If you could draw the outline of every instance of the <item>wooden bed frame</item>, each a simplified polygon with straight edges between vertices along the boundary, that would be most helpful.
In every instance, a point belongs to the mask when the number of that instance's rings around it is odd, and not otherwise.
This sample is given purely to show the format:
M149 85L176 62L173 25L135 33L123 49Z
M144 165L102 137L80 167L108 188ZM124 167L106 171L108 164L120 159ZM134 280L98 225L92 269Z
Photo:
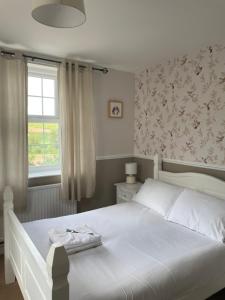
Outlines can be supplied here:
M16 277L25 300L69 300L69 284L67 278L69 271L69 262L67 254L63 246L54 244L50 248L46 261L44 260L15 214L13 210L13 193L11 187L6 187L4 191L4 230L5 250L5 280L6 284L14 282ZM166 182L194 189L221 198L225 200L225 182L210 176L198 173L173 173L162 171L162 160L156 155L154 158L154 178Z
M225 181L219 179L209 175L198 173L187 172L185 173L174 173L170 172L162 171L162 160L157 154L154 158L154 179L157 179L161 181L188 188L201 192L214 196L221 199L225 200Z
M14 282L16 277L22 293L25 300L69 300L69 284L67 278L69 271L69 262L67 254L63 246L53 244L49 251L46 261L43 258L33 243L15 214L13 210L13 193L11 187L6 187L4 193L4 244L5 266L5 281L7 285Z

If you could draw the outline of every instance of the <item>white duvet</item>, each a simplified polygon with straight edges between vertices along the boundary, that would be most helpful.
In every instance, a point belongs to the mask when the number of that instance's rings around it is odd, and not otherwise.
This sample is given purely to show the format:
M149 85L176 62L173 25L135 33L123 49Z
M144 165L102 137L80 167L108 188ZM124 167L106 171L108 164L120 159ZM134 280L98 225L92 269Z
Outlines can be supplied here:
M70 300L123 300L127 299L138 300L170 300L183 299L198 300L205 299L225 286L225 246L177 224L170 223L151 210L135 202L131 202L100 209L80 214L57 218L24 223L24 227L45 259L50 246L48 235L48 230L52 228L73 228L73 226L86 223L102 236L103 245L96 248L91 249L69 256L70 264L69 282L70 286Z

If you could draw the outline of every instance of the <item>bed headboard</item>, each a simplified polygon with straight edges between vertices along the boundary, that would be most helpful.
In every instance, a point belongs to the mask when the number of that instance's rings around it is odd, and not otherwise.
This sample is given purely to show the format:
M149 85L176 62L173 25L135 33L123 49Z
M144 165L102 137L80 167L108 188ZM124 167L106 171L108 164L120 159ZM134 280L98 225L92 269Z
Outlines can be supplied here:
M175 173L164 171L162 171L162 160L159 155L154 155L154 178L165 182L188 188L214 196L225 200L225 181L219 179L212 176L199 173L193 173L189 172L185 173Z

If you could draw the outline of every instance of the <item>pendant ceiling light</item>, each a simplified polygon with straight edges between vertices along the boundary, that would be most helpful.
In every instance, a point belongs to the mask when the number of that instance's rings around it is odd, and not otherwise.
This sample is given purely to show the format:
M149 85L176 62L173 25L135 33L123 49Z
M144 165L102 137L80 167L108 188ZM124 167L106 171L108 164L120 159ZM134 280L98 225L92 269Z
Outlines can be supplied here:
M48 26L60 28L71 28L76 27L84 23L86 19L85 9L83 0L32 0L32 17L37 21Z

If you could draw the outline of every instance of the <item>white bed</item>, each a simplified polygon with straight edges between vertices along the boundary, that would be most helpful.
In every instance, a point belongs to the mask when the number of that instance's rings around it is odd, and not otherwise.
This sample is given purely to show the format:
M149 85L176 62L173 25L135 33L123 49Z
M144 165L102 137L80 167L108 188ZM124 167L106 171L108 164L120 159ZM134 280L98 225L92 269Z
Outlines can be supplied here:
M85 251L69 256L70 266L69 280L70 284L70 300L100 300L149 299L153 300L178 299L204 299L214 292L215 287L220 288L225 282L225 246L215 242L197 233L176 224L166 221L158 214L140 204L133 202L113 206L75 215L53 219L42 220L24 224L25 229L42 255L45 259L49 250L48 229L53 227L68 228L73 228L74 224L80 224L87 223L103 236L103 246Z
M144 206L134 202L121 204L76 215L27 223L21 225L16 218L12 210L12 195L8 189L6 196L5 208L6 242L6 280L12 281L15 272L25 299L68 300L122 300L126 299L139 300L170 300L183 299L198 300L205 299L225 287L225 245L214 241L198 233L179 225L166 221L163 217ZM69 287L66 280L68 271L68 260L62 247L56 248L50 247L47 230L53 227L62 227L69 228L82 223L87 223L103 236L103 245L98 247L69 256L70 271L68 275ZM195 188L225 199L225 183L217 179L204 175L198 174L196 179L194 174L177 175L161 171L157 167L161 165L156 157L154 177L168 182ZM47 256L47 264L44 262Z

